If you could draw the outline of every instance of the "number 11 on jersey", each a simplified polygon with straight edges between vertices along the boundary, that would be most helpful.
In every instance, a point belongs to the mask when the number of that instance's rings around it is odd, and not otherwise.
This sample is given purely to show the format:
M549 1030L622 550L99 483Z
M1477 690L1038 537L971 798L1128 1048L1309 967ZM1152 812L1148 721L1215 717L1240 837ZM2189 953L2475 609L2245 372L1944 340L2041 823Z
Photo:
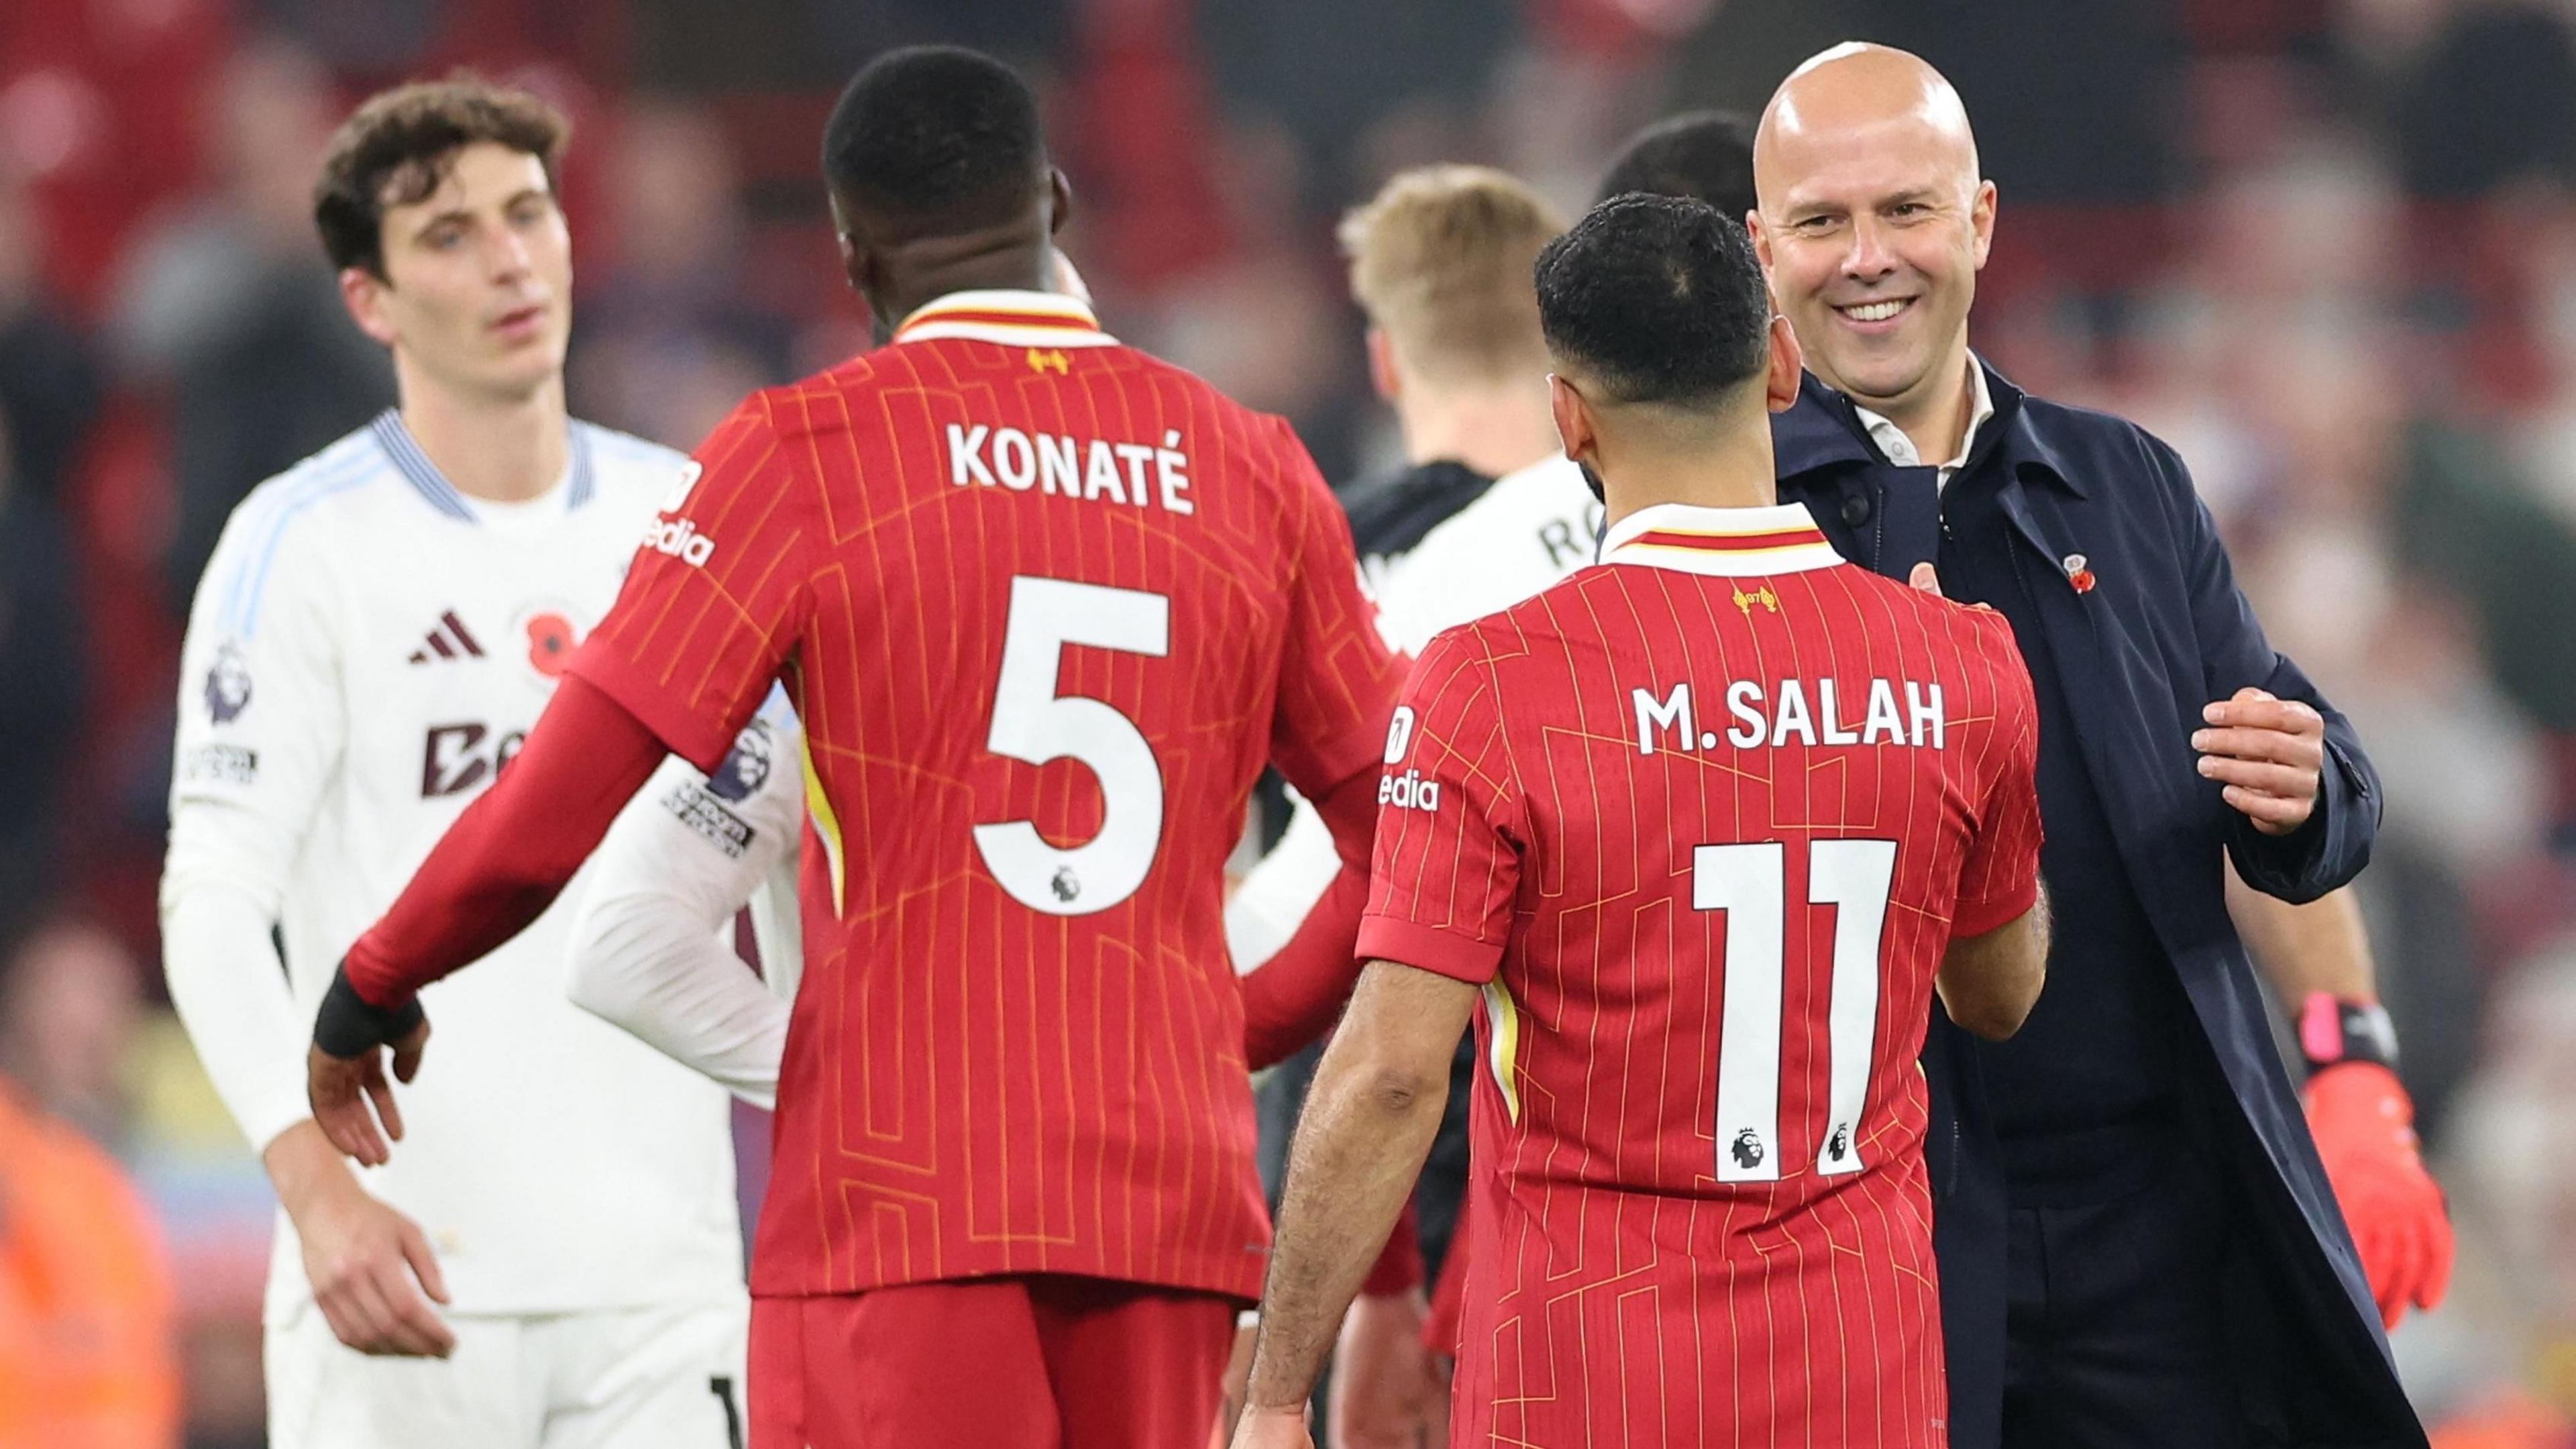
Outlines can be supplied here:
M1727 912L1716 1107L1717 1177L1720 1182L1775 1182L1781 1177L1779 1112L1785 961L1785 846L1776 842L1695 846L1692 867L1693 908ZM1828 1110L1815 1167L1824 1176L1860 1170L1859 1120L1868 1092L1880 983L1880 948L1897 846L1890 840L1828 839L1809 844L1808 903L1836 908L1827 1008Z

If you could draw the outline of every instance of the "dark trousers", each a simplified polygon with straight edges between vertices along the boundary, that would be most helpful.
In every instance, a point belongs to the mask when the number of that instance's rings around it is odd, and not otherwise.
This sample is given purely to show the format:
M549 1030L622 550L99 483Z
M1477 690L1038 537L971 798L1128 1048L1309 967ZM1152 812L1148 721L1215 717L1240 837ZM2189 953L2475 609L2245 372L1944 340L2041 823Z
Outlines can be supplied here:
M2198 1153L2168 1150L2149 1180L2105 1201L2013 1207L2009 1215L2009 1263L2003 1442L2005 1449L2238 1449L2251 1441L2226 1353L2221 1268L2227 1224L2219 1185Z

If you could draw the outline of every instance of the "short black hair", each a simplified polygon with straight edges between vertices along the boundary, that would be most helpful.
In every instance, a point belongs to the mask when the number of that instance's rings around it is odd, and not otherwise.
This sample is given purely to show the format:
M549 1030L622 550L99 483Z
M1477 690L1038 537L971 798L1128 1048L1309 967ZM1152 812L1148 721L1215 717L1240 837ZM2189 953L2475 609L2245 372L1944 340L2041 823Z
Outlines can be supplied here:
M868 210L915 221L978 223L1001 218L1030 198L1046 176L1046 153L1035 96L1020 76L998 60L962 46L915 46L888 51L864 67L844 90L826 126L821 163L833 195Z
M443 80L407 84L373 95L342 123L330 140L314 195L314 218L326 253L334 269L362 268L383 280L382 218L389 206L418 204L443 185L458 153L473 143L489 141L538 158L552 190L570 127L564 116L536 95L461 71Z
M1766 287L1745 226L1697 200L1631 194L1605 201L1540 253L1535 275L1542 329L1552 356L1591 374L1616 402L1697 405L1717 400L1765 368L1772 313Z
M1634 193L1697 199L1738 221L1758 206L1753 178L1754 121L1741 113L1692 109L1655 122L1633 136L1622 149L1603 182L1598 200Z

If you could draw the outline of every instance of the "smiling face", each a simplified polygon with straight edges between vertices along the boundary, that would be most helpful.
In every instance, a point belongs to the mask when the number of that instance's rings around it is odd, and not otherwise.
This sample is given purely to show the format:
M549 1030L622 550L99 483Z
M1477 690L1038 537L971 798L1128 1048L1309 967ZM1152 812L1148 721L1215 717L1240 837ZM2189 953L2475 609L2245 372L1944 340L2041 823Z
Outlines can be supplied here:
M457 150L435 189L417 201L386 206L381 219L382 277L355 266L340 275L345 298L363 330L395 351L401 370L443 386L500 397L523 397L557 381L563 365L570 324L571 257L567 225L539 157L484 140Z
M1755 153L1760 204L1754 225L1757 248L1777 302L1794 325L1813 371L1866 406L1899 417L1965 378L1966 321L1989 249L1995 210L1995 188L1978 178L1974 145L1954 92L1921 62L1897 52L1862 51L1811 64L1785 83L1767 115Z

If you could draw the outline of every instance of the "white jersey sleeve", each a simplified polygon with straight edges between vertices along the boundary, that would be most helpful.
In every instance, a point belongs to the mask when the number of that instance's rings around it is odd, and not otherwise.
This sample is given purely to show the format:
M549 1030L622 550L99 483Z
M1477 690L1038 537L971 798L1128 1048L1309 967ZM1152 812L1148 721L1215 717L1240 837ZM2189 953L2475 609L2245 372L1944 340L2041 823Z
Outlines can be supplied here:
M667 759L615 822L593 859L593 878L571 925L569 993L575 1003L758 1105L773 1107L794 986L801 977L801 951L791 929L803 791L799 727L782 694L775 691L710 779L676 756ZM767 986L733 952L730 923L746 906L754 908ZM781 923L773 910L782 885L790 915Z
M341 766L345 729L332 575L303 561L297 550L310 542L285 526L332 481L327 471L315 476L287 475L259 491L229 521L193 601L183 652L170 807L171 827L160 897L165 970L173 1002L218 1093L256 1152L308 1114L302 1061L310 1024L295 1002L272 931L326 786Z

